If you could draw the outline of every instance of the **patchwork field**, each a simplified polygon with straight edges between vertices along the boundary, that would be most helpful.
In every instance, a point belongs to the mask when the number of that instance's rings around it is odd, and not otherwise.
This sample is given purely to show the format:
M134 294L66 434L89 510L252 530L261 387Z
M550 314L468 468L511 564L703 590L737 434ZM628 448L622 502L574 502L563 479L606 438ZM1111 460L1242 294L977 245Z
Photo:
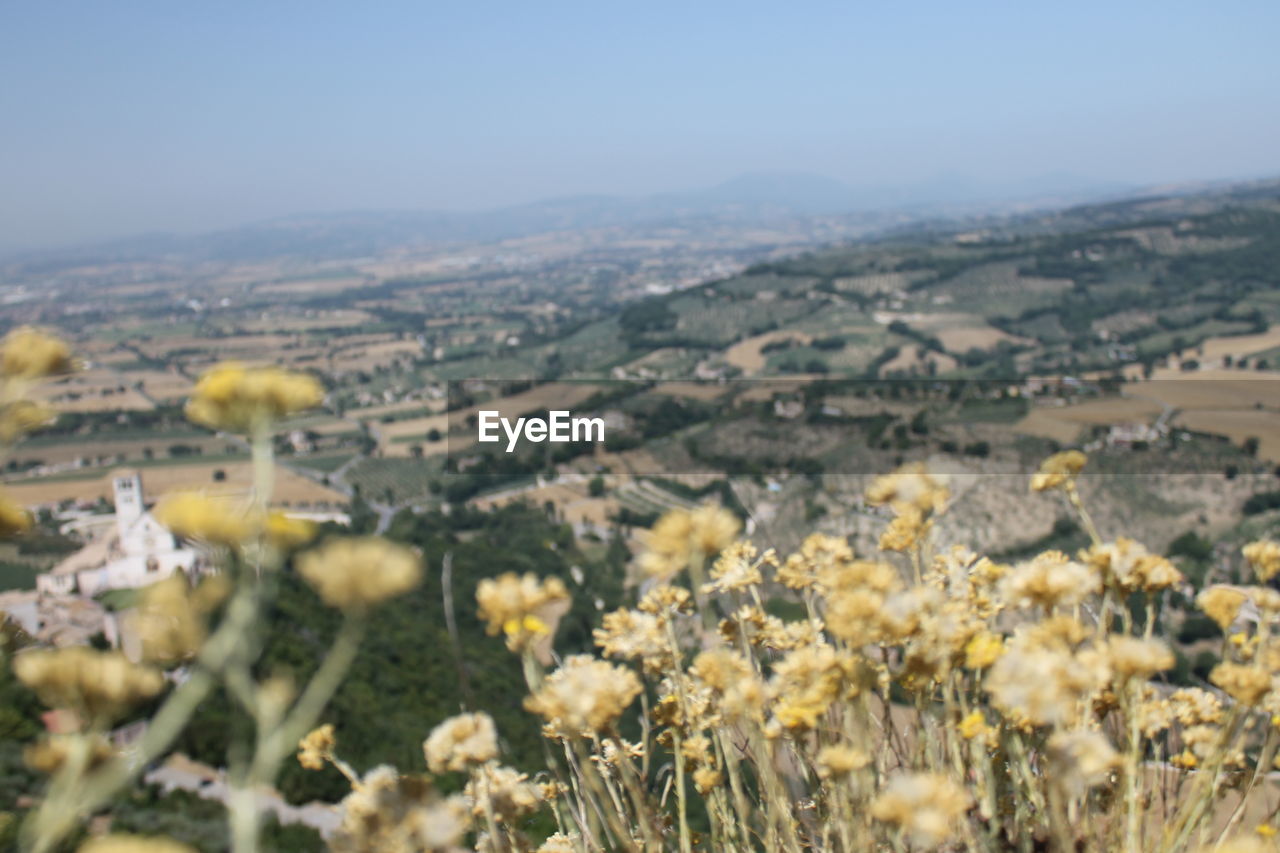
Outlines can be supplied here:
M246 458L226 461L151 466L139 468L148 497L157 497L167 492L188 489L248 490L252 483L252 465ZM99 470L83 477L68 475L29 482L5 483L5 492L18 502L28 506L55 504L64 501L92 501L101 497L108 500L112 497L111 474ZM346 504L347 498L339 492L280 466L276 466L275 502L289 506L339 506ZM223 480L214 480L216 470L225 475Z
M742 370L748 376L757 374L766 366L766 360L762 349L772 343L783 341L796 341L802 344L808 344L811 340L811 336L798 332L782 330L762 334L742 340L725 350L724 358L727 363Z
M1115 397L1099 400L1093 400L1074 405L1054 406L1036 406L1020 421L1013 428L1015 432L1047 438L1066 444L1075 442L1085 427L1141 423L1152 423L1164 409L1158 402L1134 397Z
M476 436L472 430L459 430L450 436L450 430L460 428L467 418L482 409L500 411L504 417L515 417L533 411L551 409L569 409L603 389L600 385L574 382L555 382L536 386L526 391L449 412L384 424L372 425L379 439L379 446L383 454L389 456L409 456L414 443L426 443L426 437L431 430L438 430L442 436L448 435L450 450L458 450L474 443ZM443 452L444 444L437 447L427 446L426 452Z
M134 411L154 409L154 404L144 395L132 387L129 379L120 373L103 368L93 368L40 386L34 393L58 410L65 412Z
M922 346L908 345L902 347L897 355L880 367L879 376L885 377L897 372L908 372L914 370L922 374L928 372L931 364L936 373L941 374L955 370L959 363L952 356L931 351L925 351Z

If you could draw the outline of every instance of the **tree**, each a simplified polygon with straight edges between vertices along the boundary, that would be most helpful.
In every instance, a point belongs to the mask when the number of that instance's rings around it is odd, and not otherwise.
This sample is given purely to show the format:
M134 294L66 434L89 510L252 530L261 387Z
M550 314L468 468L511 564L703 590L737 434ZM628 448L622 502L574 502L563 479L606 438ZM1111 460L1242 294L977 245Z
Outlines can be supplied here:
M603 495L605 491L605 483L602 476L597 475L590 480L588 484L588 490L591 497L599 497Z
M1246 438L1243 444L1243 451L1249 455L1256 457L1258 452L1260 443L1258 438L1254 436L1251 436Z
M212 478L214 482L222 482L226 480L226 472L222 469L215 469L212 473Z

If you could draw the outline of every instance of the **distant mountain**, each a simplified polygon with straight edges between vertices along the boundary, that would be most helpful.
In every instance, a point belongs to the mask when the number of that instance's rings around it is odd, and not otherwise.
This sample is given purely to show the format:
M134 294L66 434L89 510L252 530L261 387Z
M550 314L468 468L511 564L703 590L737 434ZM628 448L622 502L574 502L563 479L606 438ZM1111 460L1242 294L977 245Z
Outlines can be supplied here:
M7 259L29 270L40 265L168 258L187 261L243 261L292 256L316 260L373 256L394 248L484 242L560 230L686 222L711 219L733 222L775 221L786 218L905 211L941 216L1067 205L1114 195L1133 189L1122 185L1099 183L1061 172L1025 181L997 183L981 182L946 174L915 184L854 187L822 175L790 172L760 172L741 175L706 189L637 197L597 195L565 197L477 212L410 211L364 211L297 215L194 236L151 234L88 247L27 253Z

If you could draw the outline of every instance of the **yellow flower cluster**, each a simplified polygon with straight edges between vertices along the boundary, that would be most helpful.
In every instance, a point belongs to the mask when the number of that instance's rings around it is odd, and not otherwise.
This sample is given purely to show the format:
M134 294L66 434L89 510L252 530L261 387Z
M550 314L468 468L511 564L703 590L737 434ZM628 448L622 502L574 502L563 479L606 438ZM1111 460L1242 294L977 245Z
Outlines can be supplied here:
M971 805L971 797L958 785L946 776L935 773L900 773L892 778L871 806L871 816L879 821L895 825L918 847L924 849L935 849L953 835L956 823Z
M300 554L296 562L297 572L311 585L326 604L339 609L362 611L407 592L417 586L421 579L422 569L420 559L414 551L379 537L335 537L327 540L318 547Z
M1045 460L1031 479L1031 490L1040 492L1069 487L1073 487L1076 479L1087 463L1087 457L1081 452L1074 449L1053 454Z
M618 719L641 691L640 681L631 671L584 655L575 655L567 658L561 667L548 676L541 687L525 700L526 709L544 718L550 730L560 737L569 738L612 730Z
M470 713L449 718L435 728L423 744L424 754L430 771L437 774L453 771L464 771L474 766L484 764L496 758L498 753L496 728L491 717L484 713Z
M482 580L477 587L476 597L481 618L486 621L486 631L491 635L504 634L509 649L518 652L530 649L544 664L549 663L551 643L560 620L570 610L571 598L562 580L553 576L541 580L531 572L521 576L512 573L507 573L497 578Z
M312 770L321 770L333 756L333 751L337 743L333 724L324 724L312 730L299 742L297 757L301 767Z
M47 332L31 327L21 327L10 332L0 344L0 375L10 379L33 380L69 373L76 367L70 349L65 342Z
M79 646L52 650L30 650L15 656L12 664L15 675L26 685L31 688L48 707L73 711L87 721L102 722L113 720L134 704L156 696L164 687L164 678L157 670L132 663L120 652L102 652Z
M129 616L129 623L141 641L143 659L151 662L164 663L189 659L198 652L205 639L208 618L229 593L229 583L224 575L213 575L203 580L195 589L191 589L184 575L175 574L166 579L150 585L142 590L137 607Z
M28 531L32 525L32 520L30 515L25 509L8 498L0 492L0 538L8 538Z
M662 516L650 532L645 548L637 563L643 576L668 581L696 560L700 562L714 556L733 542L740 529L740 524L733 514L719 506L705 504L692 510L673 510Z
M418 853L422 851L456 851L471 825L470 810L462 795L442 798L426 778L402 775L389 766L379 766L371 770L355 783L352 791L340 804L342 819L329 840L330 849L337 851L386 851L390 853Z
M281 511L258 512L251 503L237 499L211 496L201 492L177 492L167 496L158 503L154 512L156 519L174 533L185 538L222 547L238 548L260 540L279 550L291 550L309 542L314 537L316 528L313 522L292 517Z
M307 374L271 367L249 367L233 362L215 366L200 377L187 406L187 416L193 421L216 429L245 433L268 427L272 423L290 415L318 406L324 400L324 389L315 378Z

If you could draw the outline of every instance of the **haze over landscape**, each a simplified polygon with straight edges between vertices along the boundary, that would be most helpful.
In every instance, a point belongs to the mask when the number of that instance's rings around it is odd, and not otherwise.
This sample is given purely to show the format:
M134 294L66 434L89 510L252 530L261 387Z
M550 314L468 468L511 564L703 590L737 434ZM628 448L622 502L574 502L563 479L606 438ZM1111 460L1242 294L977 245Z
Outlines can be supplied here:
M817 2L797 12L767 3L505 5L500 13L474 4L380 3L376 14L341 3L225 3L193 10L162 3L95 4L10 4L0 28L0 111L6 130L0 142L0 252L90 242L142 233L207 231L290 215L360 210L475 211L583 194L636 197L696 191L747 173L814 172L849 185L857 207L1038 197L1045 194L1210 179L1262 177L1273 173L1280 134L1280 90L1271 36L1280 24L1280 9L1267 2L1224 2L1208 14L1194 3L1078 3L1068 7L927 3L904 7Z

